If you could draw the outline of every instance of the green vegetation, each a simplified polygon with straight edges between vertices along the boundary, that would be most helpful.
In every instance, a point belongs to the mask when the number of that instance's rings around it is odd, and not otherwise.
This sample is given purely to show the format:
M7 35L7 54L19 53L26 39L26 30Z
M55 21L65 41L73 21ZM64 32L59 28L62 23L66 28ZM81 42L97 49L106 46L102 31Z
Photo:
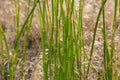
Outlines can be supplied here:
M116 28L117 24L116 24L118 0L114 0L114 15L112 33L112 38L110 46L109 47L108 41L106 25L105 18L105 12L104 7L107 1L108 0L101 0L102 3L97 16L93 34L92 43L90 50L88 53L85 49L84 35L83 26L83 14L84 0L80 0L79 3L79 10L77 13L76 8L75 0L34 0L34 2L31 9L27 8L26 14L26 18L23 25L21 27L20 24L20 0L18 0L16 12L16 40L14 45L13 52L10 52L9 49L8 44L6 40L6 37L0 24L0 57L2 61L1 69L2 75L2 80L5 80L4 73L5 73L4 62L5 64L4 57L5 59L4 53L7 53L8 65L8 80L14 80L18 59L19 47L19 41L21 36L24 31L26 32L24 42L23 52L22 55L22 59L20 79L22 80L23 78L24 72L23 74L24 69L24 65L27 46L28 36L32 22L33 16L35 10L37 6L39 19L40 28L42 39L42 46L43 66L44 80L87 80L90 75L90 69L94 69L93 70L96 74L98 78L98 80L119 80L117 61L117 60L114 53L115 53L115 36ZM104 58L104 69L103 73L99 73L92 63L92 59L94 48L95 41L98 25L99 19L102 18L103 22L102 34L103 38ZM84 60L87 60L88 63L87 66L83 65ZM6 52L4 51L3 46L4 42L5 44ZM28 6L30 6L30 0L28 0ZM48 54L46 54L46 49L48 49ZM48 4L51 3L51 5Z

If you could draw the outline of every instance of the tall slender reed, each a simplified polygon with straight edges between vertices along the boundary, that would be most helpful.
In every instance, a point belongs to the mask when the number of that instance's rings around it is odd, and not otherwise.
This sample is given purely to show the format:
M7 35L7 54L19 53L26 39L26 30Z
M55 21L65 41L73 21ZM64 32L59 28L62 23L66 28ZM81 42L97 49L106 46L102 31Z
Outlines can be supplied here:
M43 60L43 71L44 75L43 73L44 77L44 80L48 80L48 64L47 66L48 61L47 61L45 53L46 45L46 34L45 29L46 23L45 25L46 15L46 0L43 0L42 4L40 1L41 0L38 0L39 4L39 8L38 15L39 15L40 27L42 35L42 54L43 58L42 56Z
M107 0L104 1L104 3L103 1L100 9L98 13L98 15L96 21L94 30L92 43L90 53L90 57L89 61L93 60L92 59L92 57L94 46L96 34L97 29L99 20L101 14L105 4ZM87 73L88 74L89 74L90 64L88 64L88 66ZM86 77L87 79L88 75Z
M77 66L79 73L79 79L82 80L82 54L83 50L82 52L83 48L83 32L82 19L83 3L83 0L80 0L79 5L79 11L78 24L78 35L77 33L78 37L77 40L78 38L78 48L76 49L78 49L76 57L77 57Z
M102 13L103 17L103 31L104 45L104 64L105 76L106 76L105 79L108 80L109 80L109 74L110 76L109 72L110 73L109 69L108 65L109 66L110 57L109 54L110 54L108 50L107 36L106 32L106 28L105 17L105 13L104 8ZM104 0L101 1L104 2Z
M111 48L110 61L111 59L110 66L110 70L109 79L112 80L113 78L113 59L115 55L114 52L115 54L115 43L114 45L115 41L115 34L117 27L116 21L117 17L117 6L118 2L117 4L118 0L114 0L114 16L113 20L112 33L112 37Z
M4 57L6 56L4 56L3 43L3 34L2 36L3 32L2 27L0 23L0 54L1 52L0 58L2 62L0 63L1 65L1 75L2 75L1 79L4 80L5 80L5 76L4 78L5 73L4 62L5 64Z
M0 24L0 35L2 40L1 41L1 46L3 46L3 41L5 43L6 55L7 53L8 61L8 75L6 77L11 80L13 79L13 75L12 70L13 66L12 68L12 61L9 49L8 45L5 34L4 33L2 29L2 26ZM2 68L5 69L4 66L4 59L3 48L1 49L2 51ZM5 72L5 70L2 70L2 78L5 79L5 76L3 75Z

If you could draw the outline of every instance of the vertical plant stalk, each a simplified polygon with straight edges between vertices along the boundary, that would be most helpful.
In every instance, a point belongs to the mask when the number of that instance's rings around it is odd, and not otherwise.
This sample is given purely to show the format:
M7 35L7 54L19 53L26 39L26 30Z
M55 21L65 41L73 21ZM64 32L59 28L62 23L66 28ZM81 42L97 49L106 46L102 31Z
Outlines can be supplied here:
M59 0L54 0L55 4L54 2L55 6L54 8L55 10L55 24L56 28L55 41L55 47L54 60L54 75L55 77L54 78L58 80L59 80L59 64L58 59L59 61L59 54L58 56L59 52L59 39L60 41L59 37L60 37L58 30L59 32L59 26L60 28L59 24L58 20L59 22L59 15L58 17L59 12L58 7L59 9Z
M78 35L77 33L78 37L78 51L76 56L77 58L77 67L79 75L79 79L82 80L82 54L83 50L82 52L84 46L83 45L83 32L82 19L83 5L83 0L80 0L79 3L79 12L78 25Z
M100 16L105 4L107 0L103 1L105 2L102 2L102 6L101 6L99 11L98 14L96 21L94 30L92 43L90 53L90 57L89 61L93 60L92 59L92 57L94 46L96 34L97 29ZM89 75L90 64L88 63L87 75L88 73ZM85 77L88 78L88 75Z
M117 0L115 0L114 3L115 3L114 6L114 17L113 21L112 34L112 38L111 51L111 59L112 59L114 52L114 41L116 28L117 27L116 23L117 11Z
M54 43L53 39L54 33L54 29L55 19L54 21L55 17L55 14L54 16L55 12L54 7L55 5L53 0L51 0L51 4L53 4L51 6L52 16L51 14L50 25L50 40L48 41L49 43L49 49L48 56L48 60L47 64L49 68L49 72L50 80L53 80L53 72L52 74L53 71L52 66L53 62L52 64L53 58L54 53L55 55L54 50ZM48 17L45 18L48 20ZM46 5L49 6L50 6L50 5ZM50 14L49 12L48 15ZM49 1L48 0L48 2L49 2ZM46 8L46 10L47 10L47 9ZM46 13L46 15L47 15L47 14Z
M68 48L67 57L68 63L67 72L65 73L69 73L67 75L67 77L68 75L67 80L71 80L69 79L74 80L74 51L73 40L74 38L72 32L73 34L73 26L74 28L73 24L73 20L74 6L74 0L68 0L67 3L67 21L68 31L67 35L68 33L68 40L67 38L68 44Z
M16 7L16 35L18 35L19 32L19 25L20 25L20 0L17 0L17 7ZM11 60L12 64L11 63L12 67L11 68L12 68L12 76L14 80L15 72L16 71L17 61L18 61L18 52L15 52L13 54L14 57L13 57L14 59ZM16 46L19 47L19 46ZM15 50L18 51L18 50ZM17 48L18 49L18 48Z
M12 67L13 69L12 64L12 62L10 53L8 45L5 34L4 33L1 28L1 33L3 40L5 44L6 52L8 59L8 72L7 77L9 80L13 80L13 76L14 78L13 73Z
M115 34L117 27L116 21L117 15L117 4L118 0L114 0L114 16L112 30L112 36L111 49L110 60L111 60L110 64L111 68L110 66L111 75L110 73L111 79L113 79L113 61L115 48L115 43L114 45L115 41Z
M109 54L110 54L108 50L107 37L106 30L105 17L105 13L104 8L102 12L103 18L103 32L104 46L104 64L105 78L106 80L110 80L111 76L110 77L111 72L110 74L109 64L110 58ZM104 2L104 0L101 1Z
M4 76L5 76L4 72L5 73L4 63L5 63L4 59L4 55L3 44L3 35L2 34L3 32L1 24L0 25L0 54L1 52L0 56L0 60L3 62L0 63L1 67L1 75L2 77L0 79L5 80Z
M19 30L20 18L20 0L18 0L17 4L16 15L16 32L18 35Z
M42 51L43 65L43 70L44 80L48 80L48 70L47 61L45 53L46 45L46 34L45 30L46 24L45 26L46 22L45 24L46 16L45 17L46 13L46 0L43 0L43 3L40 3L40 0L38 0L39 4L39 9L38 13L39 17L40 27L42 35Z
M67 63L66 59L67 47L67 41L66 37L67 39L66 33L67 35L66 26L66 16L64 15L66 15L64 11L63 6L64 1L62 0L58 1L60 2L60 17L61 21L60 19L61 24L60 22L62 29L62 40L60 49L61 49L59 57L60 61L60 69L59 73L60 77L60 80L65 80L66 78L66 72L65 74L66 70L66 64L67 66L66 61Z

